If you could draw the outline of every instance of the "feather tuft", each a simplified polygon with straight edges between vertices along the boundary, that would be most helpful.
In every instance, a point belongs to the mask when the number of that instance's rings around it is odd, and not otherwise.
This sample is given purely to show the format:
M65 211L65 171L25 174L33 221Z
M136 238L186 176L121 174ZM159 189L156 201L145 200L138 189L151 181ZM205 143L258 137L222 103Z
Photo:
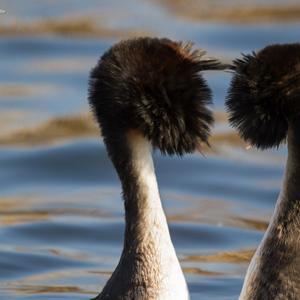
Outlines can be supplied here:
M108 138L115 131L124 131L137 128L151 142L154 148L158 148L164 154L174 154L181 155L195 150L201 141L207 143L213 119L211 110L207 106L211 104L211 91L199 72L206 70L222 68L218 61L211 59L203 59L204 51L194 49L191 43L174 42L168 39L148 38L138 38L119 42L105 53L91 72L89 84L89 102L100 125L104 138Z
M233 62L231 69L234 73L227 96L226 103L227 109L229 113L229 120L232 126L237 128L241 135L245 140L258 148L263 149L273 147L277 147L286 140L289 122L300 115L300 44L288 44L284 45L272 45L265 48L257 53L253 52L238 59Z

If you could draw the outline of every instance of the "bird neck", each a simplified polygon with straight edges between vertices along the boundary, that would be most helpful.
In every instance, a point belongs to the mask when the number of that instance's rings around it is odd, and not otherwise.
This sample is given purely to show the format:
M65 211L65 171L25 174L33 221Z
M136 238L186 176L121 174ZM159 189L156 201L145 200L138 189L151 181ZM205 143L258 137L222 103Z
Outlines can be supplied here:
M279 197L276 204L275 211L262 241L253 257L247 272L240 300L261 299L297 299L293 297L300 294L299 278L300 276L300 241L299 237L300 227L300 127L300 118L289 123L288 137L287 141L288 145L288 156L283 184ZM282 298L277 296L282 294Z
M142 251L143 247L150 244L154 247L156 251L161 251L160 247L164 242L164 246L172 250L169 251L175 253L170 236L167 221L162 207L152 159L152 148L151 143L138 132L133 130L124 134L119 133L115 136L106 141L108 151L117 171L121 181L125 208L125 218L126 224L125 233L124 248L123 252ZM160 242L160 245L155 244Z
M122 170L118 170L121 179L122 185L125 209L126 230L125 235L125 248L132 247L133 243L142 243L146 239L155 236L163 237L171 242L167 222L162 206L155 173L152 156L152 147L149 141L145 139L142 135L137 132L132 131L127 134L128 153L124 157L127 164L122 166Z
M300 245L298 235L300 228L300 133L300 118L291 121L289 125L287 142L288 146L288 155L283 185L276 206L274 216L272 220L272 223L276 224L279 238L286 240L287 245L290 240L292 249L296 246L300 248Z
M107 286L105 292L110 289L112 290L115 282L122 282L123 287L127 287L130 291L134 290L139 293L142 285L145 297L142 299L179 299L186 300L189 298L186 283L170 237L167 221L162 207L152 159L152 147L149 141L144 138L139 132L131 131L126 134L119 135L106 141L108 151L120 178L122 186L125 210L125 235L123 251L120 261Z

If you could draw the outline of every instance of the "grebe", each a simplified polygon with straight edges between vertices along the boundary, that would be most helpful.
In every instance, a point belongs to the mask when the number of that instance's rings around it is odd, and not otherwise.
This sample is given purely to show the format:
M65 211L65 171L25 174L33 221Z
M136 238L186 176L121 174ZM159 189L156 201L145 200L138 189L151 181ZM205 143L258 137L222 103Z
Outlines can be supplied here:
M125 234L122 254L117 267L101 292L95 299L128 300L189 300L187 285L171 240L165 214L162 207L152 159L152 148L157 148L164 154L181 155L195 151L202 142L207 143L210 127L213 121L212 113L207 106L211 101L211 92L205 81L200 75L199 71L220 69L219 63L212 59L203 60L203 51L193 50L191 44L185 44L167 39L149 38L138 38L120 42L115 45L102 56L95 68L91 71L89 89L89 101L100 127L109 156L112 161L121 181L125 208Z
M240 297L241 300L293 300L300 299L300 241L299 237L300 231L300 44L289 44L268 46L256 54L246 55L241 59L235 60L233 64L234 74L227 99L227 107L230 114L230 123L237 128L243 138L258 148L263 149L271 147L277 147L283 142L287 141L288 149L288 155L284 181L270 224L249 266Z

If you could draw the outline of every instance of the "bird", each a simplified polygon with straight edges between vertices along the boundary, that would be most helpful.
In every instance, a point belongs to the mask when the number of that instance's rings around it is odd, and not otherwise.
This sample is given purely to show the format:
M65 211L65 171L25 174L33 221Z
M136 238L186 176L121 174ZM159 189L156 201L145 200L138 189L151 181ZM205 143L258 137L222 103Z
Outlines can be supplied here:
M259 51L244 55L234 61L231 67L233 74L226 100L226 105L231 125L236 128L243 139L251 145L259 149L278 147L286 142L288 151L283 183L277 201L274 212L267 229L249 265L239 300L293 300L300 299L300 241L299 237L300 229L300 43L292 44L275 44L269 45Z
M179 156L196 151L200 147L208 142L213 118L211 109L212 93L200 71L220 69L221 65L217 60L203 57L205 52L194 47L192 43L173 41L167 38L139 37L118 42L105 52L91 71L89 79L88 100L92 111L99 126L107 151L121 182L125 213L125 228L123 248L119 263L99 295L94 300L112 299L117 300L189 300L188 288L171 239L166 218L161 201L151 153L156 149L165 155L175 155Z

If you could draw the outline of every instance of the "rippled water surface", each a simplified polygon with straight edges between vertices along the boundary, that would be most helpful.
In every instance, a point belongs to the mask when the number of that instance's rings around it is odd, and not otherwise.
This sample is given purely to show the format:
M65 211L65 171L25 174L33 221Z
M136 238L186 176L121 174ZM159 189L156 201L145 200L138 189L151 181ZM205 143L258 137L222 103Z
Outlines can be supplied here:
M218 20L189 18L170 6L170 1L88 1L67 1L1 0L0 5L8 14L0 16L0 282L0 299L90 299L101 289L118 262L122 245L124 225L120 185L89 111L86 98L88 73L104 50L120 38L140 34L167 36L175 39L190 40L227 62L245 52L256 50L270 43L299 41L300 23L295 18L291 21L268 18L266 22L247 21L246 23L222 19ZM214 92L214 108L216 112L216 123L212 140L212 149L207 149L204 156L196 154L178 158L163 157L158 152L154 155L159 185L173 240L187 279L192 299L218 300L237 299L248 263L265 230L280 188L286 153L285 148L266 152L246 151L244 144L229 127L224 109L224 98L231 74L209 72L205 75ZM230 7L231 1L222 1L224 7ZM296 5L298 1L288 1L285 5ZM263 1L269 5L273 1Z

